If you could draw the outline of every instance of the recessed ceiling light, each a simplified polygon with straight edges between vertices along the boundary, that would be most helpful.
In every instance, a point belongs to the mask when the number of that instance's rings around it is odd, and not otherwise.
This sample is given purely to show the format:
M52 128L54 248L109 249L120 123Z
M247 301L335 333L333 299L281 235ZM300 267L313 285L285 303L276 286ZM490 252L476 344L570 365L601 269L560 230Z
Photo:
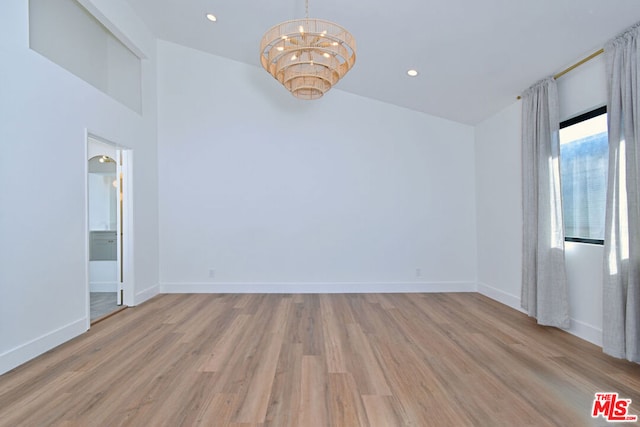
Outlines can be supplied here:
M213 14L211 13L207 13L206 16L207 19L213 22L215 22L217 21L217 17Z
M419 74L417 70L413 69L411 69L407 71L407 74L412 77L416 77Z

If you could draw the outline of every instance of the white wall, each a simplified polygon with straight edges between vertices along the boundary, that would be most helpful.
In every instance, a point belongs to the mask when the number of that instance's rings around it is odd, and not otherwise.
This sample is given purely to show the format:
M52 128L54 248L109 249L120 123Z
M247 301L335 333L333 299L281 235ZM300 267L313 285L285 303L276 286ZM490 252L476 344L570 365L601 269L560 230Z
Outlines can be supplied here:
M160 266L161 290L168 292L315 292L449 290L475 290L476 268L473 128L360 97L333 88L323 99L312 102L297 100L261 69L161 41L158 45L159 153L160 175Z
M478 291L514 308L520 308L520 298L522 267L521 255L522 251L521 127L521 109L518 101L476 127L476 193L478 244Z
M522 240L521 221L522 216L521 163L520 151L521 147L521 102L515 102L511 106L480 124L476 129L476 163L478 226L478 276L480 292L520 310ZM566 258L569 289L570 314L572 321L570 332L600 346L601 344L602 318L601 298L602 292L602 246L567 242L566 247ZM606 85L603 55L559 78L558 85L561 121L606 104Z
M88 269L86 199L86 131L134 149L135 157L134 173L135 199L134 207L135 275L134 304L157 292L158 277L156 116L155 111L155 42L123 1L104 0L92 2L115 24L120 26L150 59L143 61L143 116L135 112L28 48L28 1L6 0L0 15L0 52L2 56L0 108L0 208L0 290L0 374L86 330L88 326Z

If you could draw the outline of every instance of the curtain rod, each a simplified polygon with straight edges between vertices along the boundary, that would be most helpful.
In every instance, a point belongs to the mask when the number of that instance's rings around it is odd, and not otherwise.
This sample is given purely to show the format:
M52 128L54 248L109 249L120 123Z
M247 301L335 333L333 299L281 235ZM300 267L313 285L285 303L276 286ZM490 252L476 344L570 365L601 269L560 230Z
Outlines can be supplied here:
M563 70L554 75L553 78L556 80L573 70L584 64L589 61L604 53L604 48L602 48L583 59ZM517 99L520 100L522 96L517 96Z
M554 75L553 78L557 80L559 78L578 67L600 55L605 52L603 48L602 48L597 51L564 70Z

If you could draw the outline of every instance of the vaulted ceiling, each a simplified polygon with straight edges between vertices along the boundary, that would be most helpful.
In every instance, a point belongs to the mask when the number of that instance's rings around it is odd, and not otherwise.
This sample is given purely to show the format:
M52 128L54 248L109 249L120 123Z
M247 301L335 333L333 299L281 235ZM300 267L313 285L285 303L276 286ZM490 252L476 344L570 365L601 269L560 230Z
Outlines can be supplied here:
M537 81L558 71L602 47L607 40L640 20L640 0L395 0L309 0L309 16L339 23L356 37L358 49L355 67L336 85L338 89L459 122L474 125L512 103L517 95ZM305 16L305 0L127 0L158 38L259 67L259 42L265 31L280 22ZM406 71L411 68L419 70L419 77L408 77ZM213 23L204 18L206 13L216 14L217 22ZM264 79L273 78L265 72Z

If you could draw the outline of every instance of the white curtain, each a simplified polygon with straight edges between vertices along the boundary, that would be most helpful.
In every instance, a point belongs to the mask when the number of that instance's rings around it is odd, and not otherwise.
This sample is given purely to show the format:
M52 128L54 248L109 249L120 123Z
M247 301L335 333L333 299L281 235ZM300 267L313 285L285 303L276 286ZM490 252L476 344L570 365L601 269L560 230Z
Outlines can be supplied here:
M603 349L608 354L640 363L640 206L639 202L640 134L640 52L639 47L640 22L605 45L605 55L608 83L608 113L609 163L605 228L605 247L603 297Z
M554 78L548 78L531 87L523 94L522 129L523 205L523 276L521 304L531 317L535 317L539 324L564 328L568 328L570 324L568 302L568 290L564 252L564 240L559 163L559 120L557 88Z

